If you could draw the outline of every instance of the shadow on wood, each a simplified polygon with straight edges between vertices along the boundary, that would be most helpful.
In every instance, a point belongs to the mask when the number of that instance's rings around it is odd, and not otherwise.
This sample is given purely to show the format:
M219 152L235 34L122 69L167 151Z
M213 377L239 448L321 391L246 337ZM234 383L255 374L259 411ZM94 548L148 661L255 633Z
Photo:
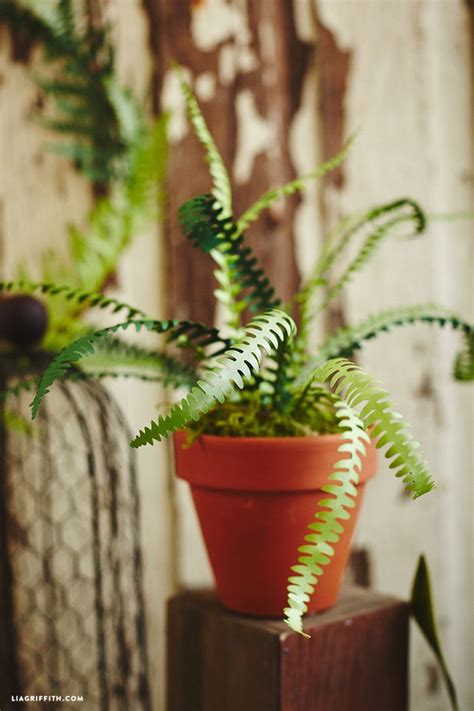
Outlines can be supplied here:
M306 618L306 631L312 636L309 640L291 632L282 621L257 619L237 615L222 608L213 593L206 591L184 592L170 599L168 611L168 711L407 711L408 613L407 603L354 586L344 591L338 604L328 612Z

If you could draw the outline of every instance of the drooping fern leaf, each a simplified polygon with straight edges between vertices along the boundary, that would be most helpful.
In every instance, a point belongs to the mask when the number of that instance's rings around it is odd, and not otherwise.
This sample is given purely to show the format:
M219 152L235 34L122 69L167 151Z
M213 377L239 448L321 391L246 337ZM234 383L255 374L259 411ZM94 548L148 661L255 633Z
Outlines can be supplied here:
M99 341L95 347L95 353L83 362L83 368L90 373L105 372L109 375L116 372L120 375L128 372L133 373L133 377L145 376L153 378L155 382L160 382L163 386L184 387L191 388L197 382L197 374L191 366L180 361L165 351L148 349L114 338L109 338Z
M328 245L317 262L308 281L303 288L295 297L300 306L300 318L301 324L298 341L300 351L307 347L307 341L310 324L319 313L323 311L347 284L355 273L360 271L372 258L385 238L398 233L399 226L407 223L412 225L412 234L416 235L425 231L426 219L421 207L411 199L406 198L375 207L359 217L342 220L342 228L336 231L335 245L332 240L328 241ZM331 271L334 265L354 238L363 238L362 245L357 254L334 284L330 284ZM319 290L325 290L324 295L318 305L314 303L315 297Z
M117 314L122 311L126 311L128 319L132 319L137 316L145 316L145 314L140 310L116 299L97 292L89 292L81 289L73 288L67 285L44 282L32 282L21 280L15 281L6 281L0 282L0 293L5 292L12 292L33 293L38 292L51 297L60 297L72 303L78 308L91 308L93 307L101 309L110 308L113 314Z
M244 306L238 306L239 312L247 305L252 312L264 311L278 306L280 302L262 268L258 266L257 260L250 248L246 246L242 235L236 236L236 227L231 218L224 217L222 212L212 195L202 195L184 203L179 210L179 219L184 232L194 245L199 247L206 252L217 251L226 258L232 284L238 285L239 291L245 291L243 298ZM233 296L235 300L238 295L234 289Z
M268 208L277 200L283 197L287 197L297 192L303 191L306 187L308 182L322 177L333 170L341 164L345 159L354 139L354 135L347 140L340 152L319 166L313 171L305 175L298 177L286 184L272 189L263 194L237 221L237 235L243 233L250 225L258 219L262 211Z
M114 369L99 369L96 364L88 363L87 370L74 369L67 372L60 378L58 382L94 381L105 379L132 379L147 382L165 384L163 374L155 375L141 371ZM18 398L22 393L32 392L37 389L41 379L39 375L25 377L0 391L0 403L12 397Z
M420 234L424 231L426 224L424 213L415 201L406 198L377 209L375 213L375 218L371 216L370 223L374 220L381 220L366 238L360 250L356 256L350 263L342 275L335 284L331 285L321 307L321 311L340 293L355 273L361 270L368 262L375 253L383 240L392 234L396 233L396 228L405 223L411 223L413 231L408 236ZM394 210L397 214L393 218L383 221Z
M31 405L33 418L35 418L41 403L55 381L65 377L66 373L74 366L85 357L94 355L98 344L118 333L133 329L138 333L143 330L160 334L169 334L169 339L178 341L183 337L188 338L191 342L198 343L203 347L220 340L216 329L207 327L202 324L188 321L140 319L130 319L121 323L82 336L64 348L56 355L43 374L39 383L37 392Z
M363 457L369 437L364 429L364 423L354 410L345 402L338 401L335 406L343 440L338 450L342 458L335 463L333 471L328 475L328 483L321 488L329 496L319 502L319 508L315 515L316 521L309 524L310 533L304 537L306 542L298 550L302 555L291 569L295 575L289 576L288 595L288 606L284 611L286 624L297 633L304 634L302 618L307 609L307 604L319 579L324 573L323 567L329 564L334 553L334 547L345 527L341 522L350 518L350 509L354 507L354 500L357 495L357 485Z
M424 323L429 325L450 326L456 330L460 330L466 335L467 341L474 330L473 326L449 310L432 304L396 308L380 312L369 317L355 326L338 329L318 350L301 371L298 377L298 383L302 383L313 369L327 360L333 358L344 357L348 358L357 350L363 347L364 343L382 334L391 332L394 327ZM464 356L467 365L469 366L469 356ZM461 356L458 356L458 363Z
M285 342L292 337L296 329L294 322L287 314L277 309L272 310L256 317L244 328L242 338L236 341L224 354L209 361L208 370L184 399L173 407L168 415L160 417L157 421L153 421L136 436L130 445L135 448L158 441L179 429L185 427L188 422L198 420L200 415L207 412L214 404L224 402L236 388L242 389L246 380L259 370L263 351L269 354L278 348L280 342Z
M419 444L413 438L406 423L395 409L390 401L388 392L372 377L350 361L341 358L329 360L314 370L305 388L310 388L313 382L327 382L337 396L342 396L351 408L361 407L360 414L366 428L371 434L378 448L386 446L385 456L390 462L390 467L398 477L403 480L406 490L416 498L430 491L434 486L426 461L418 450Z

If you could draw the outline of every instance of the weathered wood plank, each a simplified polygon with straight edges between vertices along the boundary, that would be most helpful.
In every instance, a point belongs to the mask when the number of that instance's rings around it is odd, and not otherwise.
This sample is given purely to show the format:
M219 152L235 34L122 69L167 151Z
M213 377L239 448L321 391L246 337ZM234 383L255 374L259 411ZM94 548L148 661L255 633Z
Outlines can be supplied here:
M295 173L288 146L290 122L300 103L302 82L308 49L296 36L291 2L274 3L269 1L241 3L146 0L156 33L155 43L157 55L157 90L161 106L176 111L170 134L174 140L169 169L168 254L168 291L170 307L174 316L210 320L214 319L212 265L207 257L197 253L186 241L177 224L176 211L180 204L191 196L209 190L210 183L203 166L203 151L184 122L182 102L175 77L169 67L170 58L177 61L189 71L189 78L202 102L206 118L234 182L234 211L239 214L266 189L294 178ZM284 300L293 292L299 280L293 249L292 226L297 198L277 206L263 217L251 233L251 242Z
M406 603L352 587L344 592L339 603L330 611L306 618L306 632L312 636L309 640L293 633L280 621L249 618L226 611L209 592L181 593L170 601L168 623L168 711L186 711L191 708L195 711L303 711L308 709L318 711L407 711L408 607Z

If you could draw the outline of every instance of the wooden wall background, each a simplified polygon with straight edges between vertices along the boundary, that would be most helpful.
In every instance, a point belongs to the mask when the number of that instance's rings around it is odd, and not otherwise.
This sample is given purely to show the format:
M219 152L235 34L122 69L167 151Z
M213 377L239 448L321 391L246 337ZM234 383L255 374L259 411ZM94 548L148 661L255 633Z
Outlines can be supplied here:
M185 66L234 179L236 211L240 211L261 191L309 169L339 148L343 137L360 125L362 130L345 166L299 198L275 206L251 231L251 240L284 297L305 275L320 246L325 227L341 214L404 195L416 197L433 213L467 209L473 204L472 5L462 0L293 0L101 0L106 11L115 23L121 76L138 91L150 90L154 106L172 111L167 225L140 237L125 258L119 273L119 292L149 312L212 319L210 264L189 249L177 229L175 213L180 201L209 187L201 152L184 119L184 107L167 60L173 57ZM438 482L437 494L409 503L384 466L369 490L357 538L356 576L380 589L406 597L418 553L426 552L431 563L446 649L466 708L474 708L472 610L473 402L467 388L450 382L450 367L456 339L420 327L373 342L360 360L392 390L423 444ZM30 119L38 98L22 63L13 58L8 33L0 29L0 266L2 278L11 277L20 259L33 264L46 246L63 247L65 223L83 220L90 198L86 184L63 160L43 151L44 134ZM421 241L390 243L347 292L322 329L337 323L359 319L379 307L435 300L472 317L473 230L469 222L439 223ZM177 586L207 583L209 572L186 491L174 482L166 446L140 452L148 626L156 711L163 711L164 601ZM412 691L413 711L442 711L448 707L433 661L415 632L413 636ZM162 393L123 385L115 391L125 399L132 426L147 421Z

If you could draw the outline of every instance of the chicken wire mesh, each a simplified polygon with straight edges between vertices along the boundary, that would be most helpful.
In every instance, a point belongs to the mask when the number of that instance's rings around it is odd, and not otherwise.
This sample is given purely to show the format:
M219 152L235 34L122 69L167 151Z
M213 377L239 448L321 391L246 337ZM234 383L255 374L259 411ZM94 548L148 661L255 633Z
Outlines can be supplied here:
M108 392L100 384L81 381L73 383L60 383L46 399L36 422L31 425L28 406L32 394L7 399L3 407L0 446L1 468L0 499L0 709L19 708L11 696L82 696L81 708L105 711L150 709L141 557L139 534L140 513L134 456L128 445L130 436L120 410ZM1 390L14 382L19 373L38 372L44 361L43 355L27 361L6 355L0 361ZM31 710L79 708L77 703L63 700L30 701L21 707Z

